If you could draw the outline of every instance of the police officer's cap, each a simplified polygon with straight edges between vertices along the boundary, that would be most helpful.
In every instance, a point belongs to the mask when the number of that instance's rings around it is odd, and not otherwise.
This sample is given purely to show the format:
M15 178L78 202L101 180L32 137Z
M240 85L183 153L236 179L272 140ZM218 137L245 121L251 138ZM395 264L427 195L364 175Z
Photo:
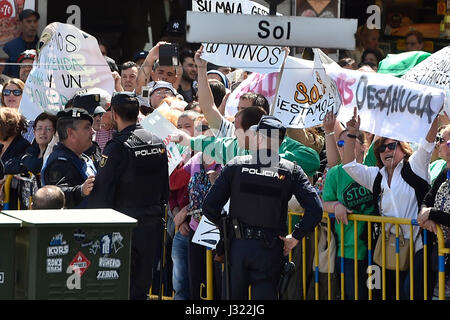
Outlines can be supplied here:
M114 93L111 99L111 105L135 104L138 108L139 106L139 102L135 93L134 92L126 91L121 91L123 92L118 92Z
M86 120L90 121L91 124L93 124L93 118L85 109L81 108L67 108L57 113L57 119L67 119L82 120Z
M77 108L85 109L90 115L95 116L99 114L102 114L106 112L104 108L100 105L101 98L100 94L84 93L82 94L78 94L74 96L72 104L72 107Z
M250 127L249 130L255 131L259 131L264 134L270 137L271 137L275 130L278 131L278 135L280 139L284 139L286 132L286 128L279 119L273 116L269 115L264 115L260 120L258 124Z

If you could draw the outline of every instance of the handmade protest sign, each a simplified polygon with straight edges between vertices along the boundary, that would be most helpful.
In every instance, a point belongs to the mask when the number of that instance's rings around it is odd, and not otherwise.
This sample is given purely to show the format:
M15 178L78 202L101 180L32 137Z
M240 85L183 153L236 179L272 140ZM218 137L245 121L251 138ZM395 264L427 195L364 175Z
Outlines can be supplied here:
M442 89L446 91L446 97L444 109L448 116L450 116L450 45L433 54L406 73L402 78L406 80Z
M327 76L320 60L318 57L313 61L306 60L292 57L288 57L283 70L278 91L276 95L275 106L273 115L282 121L285 126L291 128L306 128L316 126L322 123L326 113L331 110L336 115L341 104L336 84Z
M40 51L26 82L19 110L28 120L34 120L40 113L45 111L54 114L63 109L68 100L72 98L76 92L94 87L103 89L112 94L114 87L114 83L109 66L100 51L96 38L86 33L72 25L55 22L47 26L43 31L40 38Z
M338 115L338 120L345 123L350 119L355 105L361 118L360 129L381 136L403 141L419 143L423 143L431 125L444 103L444 91L439 89L400 79L390 75L344 69L333 63L324 63L327 74L337 83L343 104Z
M239 100L241 96L248 92L258 93L263 95L268 101L270 106L273 102L275 97L276 91L276 85L277 79L279 72L264 74L256 73L252 73L234 90L232 92L228 98L225 109L225 116L228 117L233 116L237 113L238 109Z
M204 51L203 49L202 58L211 63L222 66L228 66L241 69L248 71L262 73L270 73L279 71L284 60L285 54L281 47L258 45L235 44L203 43ZM255 2L246 0L230 0L226 1L214 0L203 1L199 0L192 0L192 11L199 12L225 13L238 14L269 15L269 9Z
M178 164L182 161L182 157L174 142L172 142L170 136L176 134L179 130L157 110L154 110L153 112L143 119L142 119L140 123L142 127L158 137L163 140L163 141L166 146L167 154L169 162L169 176Z

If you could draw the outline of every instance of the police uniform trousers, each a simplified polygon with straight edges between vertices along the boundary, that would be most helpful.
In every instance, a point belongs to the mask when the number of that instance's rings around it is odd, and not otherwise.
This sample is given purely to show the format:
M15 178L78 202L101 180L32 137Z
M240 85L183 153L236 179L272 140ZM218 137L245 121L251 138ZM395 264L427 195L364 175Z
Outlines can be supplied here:
M130 300L145 300L148 296L153 277L153 266L159 260L161 246L160 245L162 234L162 218L158 216L144 216L138 218L138 225L133 229L132 240L131 260L130 283Z
M283 242L279 239L269 248L262 239L232 239L230 247L230 298L233 300L248 300L248 288L251 284L251 300L278 300L278 287L283 265L285 261L283 253Z

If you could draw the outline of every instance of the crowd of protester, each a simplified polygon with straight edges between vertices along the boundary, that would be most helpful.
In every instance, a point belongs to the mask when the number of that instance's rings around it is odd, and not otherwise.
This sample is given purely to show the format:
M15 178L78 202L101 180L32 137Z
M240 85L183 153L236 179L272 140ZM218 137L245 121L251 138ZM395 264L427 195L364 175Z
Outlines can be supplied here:
M335 115L329 113L320 127L305 129L289 129L279 148L280 156L300 165L322 198L324 210L335 214L334 233L338 249L336 259L345 251L343 264L336 261L336 273L344 266L346 299L354 298L354 242L358 241L359 299L366 299L367 238L366 223L359 223L356 240L353 224L346 216L351 213L418 219L420 226L415 226L411 235L406 227L403 232L406 239L414 236L415 250L414 261L415 297L420 298L423 291L423 243L421 228L436 233L436 224L442 224L448 245L450 212L448 172L450 157L450 122L446 114L437 117L426 137L427 142L420 146L373 135L359 130L359 119L355 116L347 123L338 122ZM161 113L178 128L182 137L178 146L183 158L170 176L169 221L169 235L167 247L171 259L167 264L171 275L167 285L174 290L174 299L200 299L201 284L206 282L205 257L206 247L193 243L192 238L201 217L202 202L224 165L235 156L249 153L245 145L240 145L235 136L243 135L265 115L270 113L269 103L263 95L256 93L246 93L239 98L238 112L231 118L225 116L224 107L229 95L251 72L239 72L240 78L230 76L240 70L224 66L211 65L201 58L202 47L197 51L181 46L178 66L168 66L159 64L159 47L166 42L158 42L149 52L143 51L117 66L110 65L116 92L128 91L137 93L140 103L139 121L162 106ZM8 66L1 84L0 127L0 138L3 187L8 175L16 175L11 184L9 209L42 209L45 205L30 203L29 197L34 195L40 204L52 194L59 202L46 208L72 207L73 199L63 199L60 193L48 188L41 191L40 173L46 157L52 152L57 134L57 116L44 112L34 119L27 119L18 111L30 66L36 55L35 47L37 36L36 28L24 29L23 40L6 45L4 50L12 62L25 63L19 67ZM344 53L339 63L342 67L357 70L367 70L368 65L375 73L384 54L378 46L379 32L362 26L358 29L356 50ZM93 159L100 154L115 132L110 110L111 93L90 89L87 94L100 94L100 111L91 113L94 119L92 140L99 153L91 152ZM400 175L401 168L406 166L430 188L423 191L421 199L417 199L416 192ZM374 181L380 172L382 176L381 184L385 187L381 206L373 194ZM401 298L409 297L409 271L401 271ZM422 48L408 43L424 41L416 32L407 36L407 43L414 51ZM215 287L220 288L220 259L214 262ZM429 268L430 293L436 282L435 268ZM345 197L353 189L363 197L351 202ZM28 11L21 19L39 19L39 15ZM394 299L395 287L389 286L389 297ZM148 98L143 97L142 87L148 87ZM395 279L395 271L388 271L388 279ZM438 264L430 255L429 265ZM66 107L77 103L75 96ZM345 224L343 236L340 230L340 223ZM392 210L394 200L398 205L398 210ZM341 247L340 237L344 237L344 248ZM221 296L219 288L214 296ZM292 204L291 208L298 208L298 204Z

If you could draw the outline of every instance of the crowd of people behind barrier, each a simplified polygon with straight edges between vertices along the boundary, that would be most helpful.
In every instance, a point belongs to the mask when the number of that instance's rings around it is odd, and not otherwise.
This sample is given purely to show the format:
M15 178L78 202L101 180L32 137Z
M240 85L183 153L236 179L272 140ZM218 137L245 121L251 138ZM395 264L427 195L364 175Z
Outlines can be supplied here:
M343 263L336 261L336 274L344 266L346 299L354 298L354 242L358 241L359 299L366 299L367 238L366 223L358 223L357 239L354 238L353 222L347 220L347 214L351 213L417 219L420 225L413 228L413 235L408 228L400 227L405 239L414 238L414 278L415 298L423 298L423 240L420 232L421 228L436 232L436 224L442 225L448 246L450 221L450 206L448 169L450 165L450 122L446 114L440 114L435 120L422 145L416 145L360 131L357 113L347 124L336 121L336 115L329 112L321 126L307 129L290 129L278 148L280 157L297 163L307 175L321 197L324 210L335 214L334 235L338 247L335 260L345 251ZM225 105L230 94L250 73L224 66L213 66L201 58L202 47L196 52L186 47L181 50L179 66L166 66L159 63L159 48L165 42L160 42L148 52L142 52L135 57L135 61L124 61L119 68L109 59L116 92L133 90L138 96L140 103L139 120L164 105L159 111L179 129L177 146L183 158L170 175L170 185L168 234L166 270L160 271L168 273L166 289L174 288L174 299L201 299L201 283L206 283L205 258L206 248L191 241L202 215L203 200L222 169L235 156L248 154L248 150L236 137L245 137L250 127L257 124L262 116L270 113L269 103L263 95L250 92L240 96L238 111L233 117L225 117ZM4 209L45 208L45 197L58 197L59 204L46 206L73 208L89 197L96 180L88 178L77 186L63 187L65 199L48 188L42 191L41 169L58 140L60 122L55 115L44 112L34 119L26 119L18 111L27 76L21 74L21 80L9 72L10 79L3 83L1 92L0 125L2 196L9 187L9 199L4 199ZM87 96L99 93L101 99L97 101L71 99L65 107L79 106L86 109L94 120L88 137L92 142L89 155L97 167L102 164L102 153L107 142L113 138L115 125L110 108L111 94L100 90L88 90ZM384 54L377 49L378 39L376 31L361 30L357 49L338 63L345 68L364 68L364 63L375 71ZM219 253L214 260L215 297L221 296L221 258ZM433 292L436 281L436 261L429 253L429 292ZM409 269L401 272L401 297L407 299L409 291ZM390 285L396 282L388 280L389 298L394 298L395 287ZM8 175L16 175L8 187L4 184ZM389 269L387 279L395 279L395 271ZM33 55L21 55L17 61L22 62L26 57L34 59ZM143 95L142 89L148 86L148 100ZM155 266L148 266L148 273L156 271ZM435 245L435 238L431 237L428 245ZM32 206L32 196L40 203ZM343 235L340 230L340 223L345 224ZM295 295L279 293L289 299ZM289 207L298 209L298 204L291 203ZM344 236L344 249L339 239ZM34 17L32 13L23 19Z

